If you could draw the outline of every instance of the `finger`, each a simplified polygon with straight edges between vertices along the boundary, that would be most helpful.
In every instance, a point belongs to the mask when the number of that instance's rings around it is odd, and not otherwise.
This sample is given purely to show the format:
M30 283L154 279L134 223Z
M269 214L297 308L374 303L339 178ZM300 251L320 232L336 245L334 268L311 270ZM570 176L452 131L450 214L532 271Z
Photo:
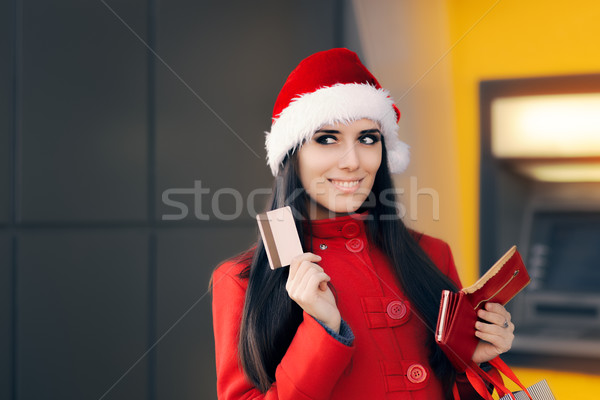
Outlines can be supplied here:
M474 336L491 344L496 350L500 354L507 351L511 348L514 337L514 333L510 330L504 329L497 326L478 322L476 325L477 329Z
M480 318L490 324L492 324L500 326L504 326L505 322L509 322L509 321L504 315L496 313L483 310L479 310L477 314L479 318Z
M319 294L319 286L321 282L326 282L330 280L329 276L323 272L314 272L306 275L303 280L298 282L290 296L303 307L314 302Z
M302 268L302 264L297 265L293 267L295 268L290 268L290 272L286 284L286 289L291 297L294 297L298 291L302 281L302 279L306 271L306 268Z
M481 332L495 335L509 339L513 336L513 332L514 330L512 325L506 328L495 324L491 324L478 321L475 325L476 330Z
M481 331L476 331L475 334L478 338L487 342L493 346L499 354L504 353L510 350L512 345L512 339L490 333L485 332Z
M479 332L476 336L482 341L488 344L491 348L497 355L505 353L511 349L511 346L506 342L499 342L495 340L496 338L492 335Z
M306 289L312 291L317 294L320 292L324 292L328 290L327 284L331 279L327 274L323 272L318 272L320 273L312 274L308 280Z
M319 292L321 282L326 282L330 281L330 277L326 273L322 271L318 271L315 269L311 269L308 273L304 275L302 281L298 285L299 292L304 293L308 293L315 294Z
M295 274L288 276L288 279L286 283L286 288L288 293L292 294L301 293L305 288L307 283L306 280L310 275L315 273L324 272L324 270L318 265L304 259L301 264L295 267Z
M310 252L306 252L304 253L299 255L292 258L291 263L292 264L298 264L305 260L313 262L317 262L321 260L320 256Z
M289 270L288 280L294 280L306 273L306 270L312 266L314 266L321 270L323 269L312 261L312 260L316 261L320 260L320 256L312 255L312 253L305 253L299 257L294 259L290 266L290 272Z
M498 303L487 303L485 306L485 310L489 311L490 312L499 314L503 316L507 319L510 319L510 314L503 305L502 305Z
M504 328L494 324L489 324L482 322L478 321L475 326L476 332L480 332L485 334L497 336L504 339L508 340L512 340L514 336L513 330L509 328Z
M479 321L475 324L475 329L488 333L492 333L497 335L502 336L506 335L507 337L513 334L515 330L515 327L513 323L507 320L502 320L502 322L496 323L485 322Z
M509 312L505 310L505 308L498 304L488 306L486 305L487 310L482 309L478 311L478 317L490 323L495 324L499 326L506 327L508 326L511 320L511 316Z
M318 272L324 272L323 268L316 264L307 260L303 260L297 268L293 280L303 281L306 275Z
M290 266L289 276L293 279L300 265L305 261L315 263L321 261L321 257L313 253L307 252L293 258L291 261Z

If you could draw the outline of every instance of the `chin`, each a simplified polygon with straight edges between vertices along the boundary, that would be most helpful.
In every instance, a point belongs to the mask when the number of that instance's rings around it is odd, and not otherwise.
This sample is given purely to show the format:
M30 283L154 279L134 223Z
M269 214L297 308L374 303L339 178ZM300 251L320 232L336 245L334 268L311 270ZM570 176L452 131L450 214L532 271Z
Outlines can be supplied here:
M362 201L349 204L348 203L342 204L341 204L333 210L334 212L339 213L354 213L358 211L361 207L364 202L364 200Z

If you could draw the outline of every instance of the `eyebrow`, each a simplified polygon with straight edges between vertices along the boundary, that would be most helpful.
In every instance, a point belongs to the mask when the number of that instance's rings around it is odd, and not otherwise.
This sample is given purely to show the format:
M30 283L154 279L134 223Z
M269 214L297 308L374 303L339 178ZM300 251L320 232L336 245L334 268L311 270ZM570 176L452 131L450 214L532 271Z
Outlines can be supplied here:
M318 130L314 133L321 133L336 134L340 134L341 132L337 130L321 129L319 130ZM381 136L381 134L380 130L375 128L376 129L370 129L362 130L358 133L362 134L379 133Z

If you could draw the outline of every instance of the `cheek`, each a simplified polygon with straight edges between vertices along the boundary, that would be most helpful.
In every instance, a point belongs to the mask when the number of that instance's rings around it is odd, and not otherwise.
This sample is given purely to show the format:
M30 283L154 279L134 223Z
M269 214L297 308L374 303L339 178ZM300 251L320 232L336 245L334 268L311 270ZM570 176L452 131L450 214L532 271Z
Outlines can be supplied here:
M301 148L298 154L298 160L300 180L305 188L308 188L316 180L323 181L322 175L331 167L331 157L324 156L323 152L317 151L320 150L309 145Z
M369 165L370 171L371 172L374 174L377 172L381 165L381 162L382 160L380 155L377 159L373 160L373 162Z
M381 164L382 160L381 150L378 151L370 152L366 154L361 160L361 165L365 171L373 175L375 175L379 168Z

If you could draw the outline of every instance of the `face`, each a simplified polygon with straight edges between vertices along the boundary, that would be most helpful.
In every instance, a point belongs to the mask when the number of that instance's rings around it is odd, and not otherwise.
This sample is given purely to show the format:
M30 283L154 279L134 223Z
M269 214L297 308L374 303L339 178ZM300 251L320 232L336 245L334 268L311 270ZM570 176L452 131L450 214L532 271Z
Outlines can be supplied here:
M308 207L311 220L329 218L339 214L345 214L355 212L366 200L372 188L376 174L381 163L382 155L381 133L378 123L368 119L361 119L346 125L342 124L326 125L316 132L309 142L304 143L298 152L298 157L300 180L310 199Z

